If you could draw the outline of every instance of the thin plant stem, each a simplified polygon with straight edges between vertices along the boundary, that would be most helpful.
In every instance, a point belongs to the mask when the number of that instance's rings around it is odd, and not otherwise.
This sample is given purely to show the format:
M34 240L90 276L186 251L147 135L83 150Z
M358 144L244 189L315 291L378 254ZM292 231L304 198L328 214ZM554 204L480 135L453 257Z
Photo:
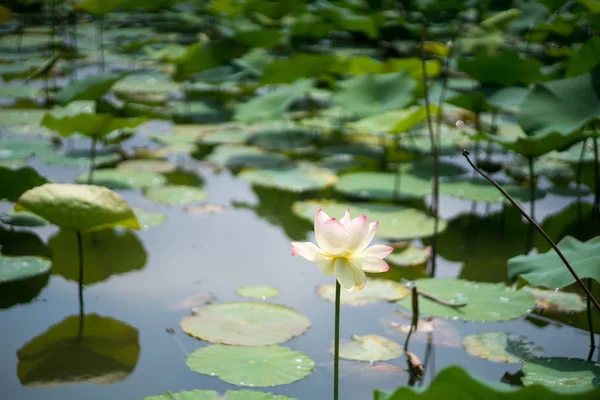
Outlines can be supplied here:
M400 165L396 165L396 169L394 179L392 197L393 200L396 200L398 196L400 191L401 179L401 169ZM394 142L395 144L395 148L397 154L399 147L399 140L400 142L399 135Z
M579 286L593 303L597 310L600 311L600 304L594 297L590 291L575 271L566 258L554 242L535 220L528 215L525 211L501 186L492 178L482 171L470 160L468 151L464 150L462 154L473 169L478 172L481 176L487 180L502 193L502 194L512 205L518 209L521 213L538 231L550 245L565 265Z
M341 287L340 283L336 280L335 308L335 316L334 339L334 396L334 400L339 400L339 358L340 316L340 303Z
M529 176L530 180L529 183L529 188L530 212L530 216L535 220L535 186L534 163L534 157L528 157L528 162Z
M419 314L419 303L418 299L419 295L419 291L414 284L411 289L411 297L412 313L411 326L404 343L404 351L408 351L409 341L411 336L413 332L417 330L418 326Z
M101 71L104 72L105 68L104 50L103 37L104 21L104 17L99 15L98 20L98 26L97 30L98 34L99 58L100 68L101 66Z
M583 142L581 151L579 159L576 170L576 176L577 198L577 203L578 217L580 222L582 218L581 193L581 189L580 191L581 183L581 178L583 161L585 153L585 149L587 142L587 138L585 138Z
M596 137L593 138L594 152L594 190L593 217L593 228L595 234L598 226L596 220L597 220L600 208L600 170L600 165L598 153L598 142Z
M83 252L82 237L81 232L78 231L76 232L78 245L79 267L78 294L79 296L79 326L78 337L80 341L83 337L84 319L84 308L83 289L84 269Z
M590 349L587 360L589 362L591 362L596 347L595 342L595 336L593 326L593 322L591 310L591 300L588 296L586 307L588 326L590 338ZM591 293L593 281L591 278L587 278L587 287Z
M96 148L97 144L97 140L96 136L93 136L92 140L90 156L90 164L87 183L89 185L93 184L93 175L95 167Z
M421 65L424 93L424 99L426 112L427 122L434 164L433 196L432 203L432 210L434 218L434 230L431 242L432 252L431 276L435 276L436 265L435 261L437 257L437 239L439 220L439 180L440 170L438 146L435 135L430 107L427 72L426 68L425 45L427 34L427 26L424 24L422 32L420 46L420 51Z

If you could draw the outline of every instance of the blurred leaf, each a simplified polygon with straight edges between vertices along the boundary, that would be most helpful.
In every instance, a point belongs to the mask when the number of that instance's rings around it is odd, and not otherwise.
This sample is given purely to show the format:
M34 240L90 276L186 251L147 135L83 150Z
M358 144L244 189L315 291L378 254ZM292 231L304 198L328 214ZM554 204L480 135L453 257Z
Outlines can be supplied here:
M85 12L91 14L95 16L100 16L104 15L122 5L125 0L77 0L71 5L74 9Z
M90 100L97 101L105 95L116 82L127 74L119 73L104 72L101 73L90 75L80 80L78 80L60 89L55 96L55 101L60 104L64 104L78 100Z
M511 50L507 50L497 55L490 55L481 53L470 59L462 58L458 59L458 69L466 73L471 77L483 83L493 83L505 86L509 86L517 84L529 84L541 80L543 77L540 70L543 65L540 61L532 59L524 59L515 51Z
M383 133L402 133L410 130L427 119L427 110L425 106L413 106L402 110L389 111L384 113L365 118L347 125L349 128L353 129L362 134L377 135ZM429 109L432 116L436 113L438 107L434 105L430 105Z
M182 79L190 75L220 66L229 61L244 54L248 50L247 47L235 41L223 39L211 42L205 45L197 43L190 45L184 55L175 61L176 67L175 78Z
M48 182L48 180L38 174L36 170L30 167L25 167L15 170L5 167L0 166L0 181L2 184L0 187L0 199L5 199L11 202L15 202L25 191L44 184Z
M595 36L581 45L577 51L572 55L567 64L566 71L566 77L568 78L583 74L591 70L599 64L600 64L600 37Z
M262 84L290 83L299 78L317 78L328 71L336 63L336 57L329 55L295 53L289 59L276 61L272 62L265 67L261 81Z

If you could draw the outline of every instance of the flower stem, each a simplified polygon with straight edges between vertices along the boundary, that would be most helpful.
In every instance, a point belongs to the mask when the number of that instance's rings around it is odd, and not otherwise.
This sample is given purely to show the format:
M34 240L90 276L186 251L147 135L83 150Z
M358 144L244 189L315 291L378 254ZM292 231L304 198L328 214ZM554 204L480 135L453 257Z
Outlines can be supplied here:
M473 169L500 191L505 198L515 207L521 212L521 213L538 231L550 245L567 268L579 286L585 293L594 305L599 312L600 310L600 303L595 298L576 272L563 254L554 242L535 220L529 216L521 206L498 184L495 180L475 166L469 157L469 151L464 150L462 154Z
M76 232L78 245L79 265L79 279L78 283L79 305L79 326L78 337L80 341L83 336L84 312L83 287L83 279L84 275L83 268L83 254L82 237L81 232L78 231Z
M341 288L340 284L336 279L335 309L335 317L334 340L334 400L338 400L339 392L339 343L340 311L340 302Z

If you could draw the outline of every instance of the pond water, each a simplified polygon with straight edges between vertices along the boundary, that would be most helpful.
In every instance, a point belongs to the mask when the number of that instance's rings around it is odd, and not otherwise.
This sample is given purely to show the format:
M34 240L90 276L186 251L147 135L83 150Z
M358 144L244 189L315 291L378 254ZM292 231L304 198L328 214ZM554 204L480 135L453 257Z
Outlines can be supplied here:
M432 278L470 281L476 288L487 283L512 284L506 262L519 255L545 253L550 248L539 233L470 168L461 151L467 149L499 179L557 243L569 234L588 241L600 225L598 213L592 212L594 157L585 153L583 194L577 195L575 180L582 136L569 141L554 137L553 153L518 145L525 134L514 116L532 81L518 80L512 85L519 93L481 110L464 99L445 105L441 141L440 231L434 234L432 212L434 173L416 48L391 58L383 48L365 45L372 36L331 35L276 47L269 35L289 35L288 29L256 29L257 21L244 17L254 36L237 26L236 19L217 14L200 24L198 14L185 8L162 14L102 12L103 18L80 17L76 27L59 18L58 28L43 14L16 13L12 23L0 22L0 179L28 166L52 183L86 183L92 141L82 136L101 137L115 130L124 135L109 145L98 140L98 158L108 157L94 172L96 179L114 168L167 168L157 172L162 183L201 189L207 194L188 204L167 204L149 199L148 189L112 187L131 207L164 215L167 220L138 230L112 229L84 235L84 274L81 298L78 283L78 244L75 233L50 225L35 227L12 226L0 218L0 256L40 256L52 259L52 273L8 286L0 281L0 395L12 400L105 399L136 399L193 389L224 391L247 388L190 369L185 362L193 351L211 344L184 333L179 322L210 304L249 301L236 291L243 286L268 285L280 290L275 298L253 300L291 307L310 319L310 329L280 345L305 353L316 364L309 376L289 384L256 389L301 400L332 398L333 387L334 304L319 295L318 286L336 282L320 273L315 263L291 255L290 241L315 241L312 207L332 207L331 202L352 203L354 217L363 208L383 217L375 243L383 244L409 241L422 258L411 266L392 265L388 272L368 276L394 282ZM574 297L579 312L544 311L539 302L502 322L466 322L456 318L433 318L433 332L423 328L412 333L409 350L422 360L425 374L416 386L428 386L443 368L457 364L473 374L493 382L514 383L522 363L493 362L469 355L462 342L466 336L497 331L522 335L544 349L544 357L587 358L591 346L584 298L574 285L562 285ZM341 304L340 338L378 334L404 345L412 312L395 302L377 301L364 305ZM340 398L346 400L372 399L374 389L392 391L411 382L404 356L381 362L340 361ZM486 80L461 70L452 62L430 79L432 102L464 93L484 96ZM8 217L17 202L5 193L25 183L8 179L0 185L0 216ZM54 54L46 44L56 39L66 46L46 79L37 73ZM482 319L495 319L512 306L508 288L504 306L487 309L488 297L480 296ZM535 149L538 199L531 205L527 159ZM123 159L157 158L165 163L146 166ZM386 217L385 207L403 207L406 212ZM245 47L241 50L213 32L213 28ZM81 154L81 165L57 155ZM208 33L219 37L202 53ZM77 326L87 336L84 347L76 336ZM456 55L472 62L470 49ZM600 319L593 313L594 329L600 331ZM490 286L483 286L494 300L498 295ZM484 146L473 140L489 133ZM441 298L457 296L439 290ZM78 49L78 59L66 45ZM453 76L445 83L442 72ZM89 115L107 117L99 122Z

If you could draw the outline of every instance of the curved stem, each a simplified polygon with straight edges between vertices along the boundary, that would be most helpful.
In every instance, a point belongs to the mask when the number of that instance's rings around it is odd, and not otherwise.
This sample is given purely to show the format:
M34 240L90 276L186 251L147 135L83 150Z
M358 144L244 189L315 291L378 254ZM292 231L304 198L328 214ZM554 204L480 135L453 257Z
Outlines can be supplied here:
M336 280L335 308L335 316L334 339L334 400L338 400L339 396L339 347L340 307L340 302L341 288L340 283Z
M79 265L79 278L78 283L79 305L79 325L78 338L81 340L83 336L84 320L84 310L83 287L84 272L83 267L83 252L82 237L81 232L78 231L76 232L78 245Z
M538 231L550 245L565 265L579 286L593 303L597 310L600 311L600 303L597 301L570 264L566 258L554 242L535 220L529 216L519 204L492 178L475 166L469 157L469 152L465 150L462 154L473 169L479 173L483 177L487 180L502 193L503 196L509 200L512 205L518 209L521 213Z
M95 135L92 139L91 149L90 156L90 163L88 177L88 185L94 184L93 183L93 175L95 168L95 161L96 151L97 139Z

